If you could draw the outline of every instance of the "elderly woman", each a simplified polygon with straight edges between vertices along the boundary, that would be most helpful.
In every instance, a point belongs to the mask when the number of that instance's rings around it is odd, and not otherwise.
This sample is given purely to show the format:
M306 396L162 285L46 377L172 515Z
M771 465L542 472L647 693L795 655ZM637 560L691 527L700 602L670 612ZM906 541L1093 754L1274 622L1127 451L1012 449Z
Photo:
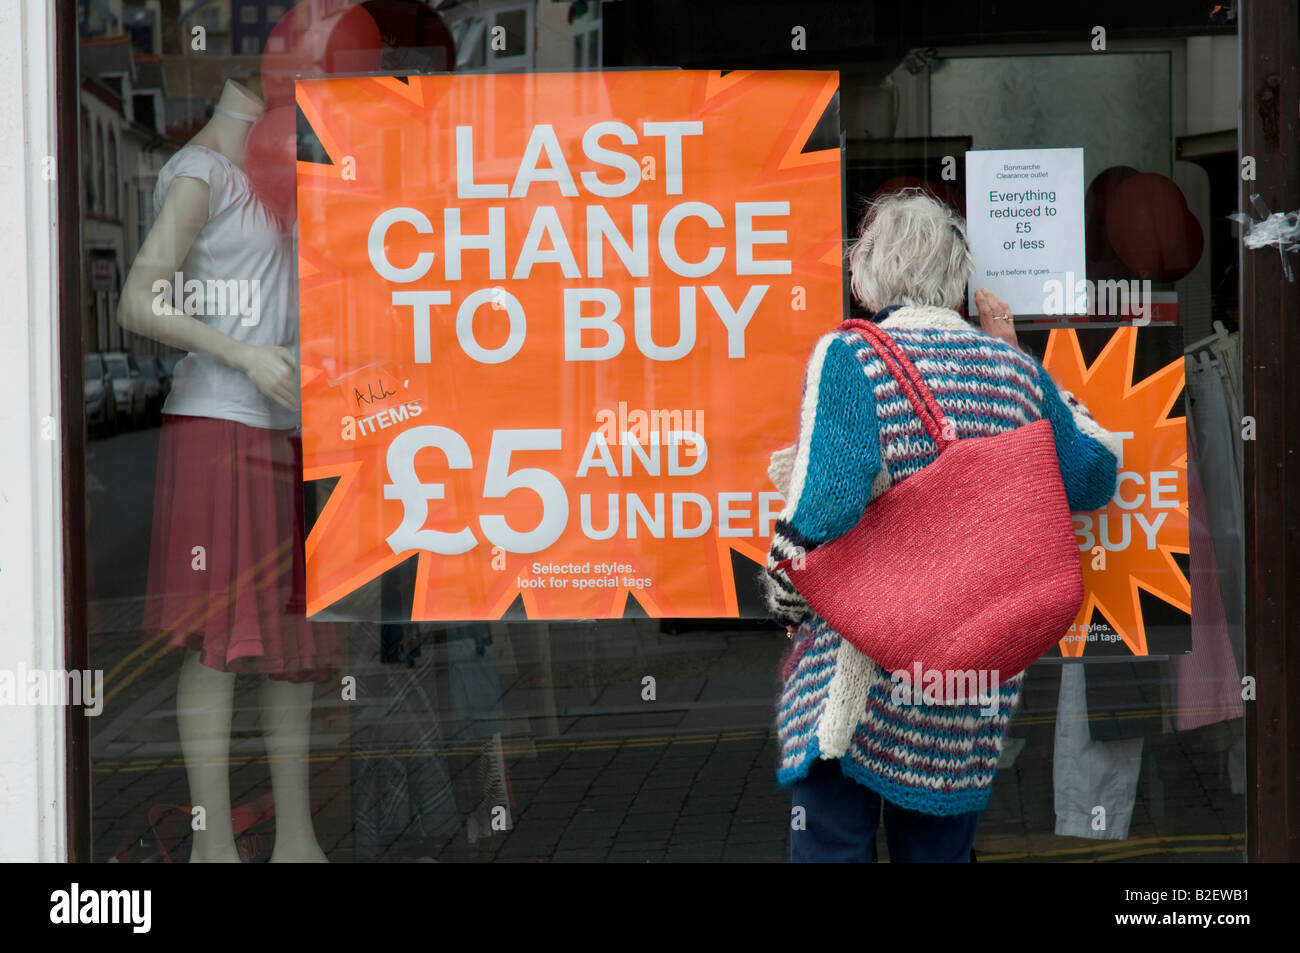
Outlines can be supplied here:
M787 497L774 533L765 576L770 612L790 630L793 645L784 663L778 712L779 782L792 787L791 858L797 861L873 861L882 808L889 854L893 861L969 862L978 816L987 804L1008 724L1019 700L1023 673L1000 684L998 704L931 705L894 701L890 673L852 646L808 607L777 563L848 532L873 499L935 460L937 448L883 363L858 332L836 330L817 341L805 373L797 446L773 455L772 479ZM850 255L852 292L912 360L960 438L990 436L1046 417L1051 423L1068 503L1073 511L1102 508L1116 490L1117 443L1068 392L1059 391L1037 360L1017 348L1012 320L1003 303L981 288L976 297L982 330L958 313L973 266L962 219L924 192L908 190L882 198L869 209ZM998 566L970 565L961 571L996 574Z

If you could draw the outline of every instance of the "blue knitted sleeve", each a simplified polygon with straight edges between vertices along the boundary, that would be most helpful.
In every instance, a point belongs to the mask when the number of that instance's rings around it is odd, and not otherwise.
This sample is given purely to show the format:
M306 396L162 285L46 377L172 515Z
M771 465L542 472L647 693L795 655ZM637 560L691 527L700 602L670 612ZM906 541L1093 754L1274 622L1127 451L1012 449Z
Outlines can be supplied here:
M1084 511L1102 508L1110 501L1116 491L1118 464L1117 456L1101 439L1084 432L1075 413L1068 405L1048 373L1040 364L1037 368L1038 381L1043 393L1043 415L1052 425L1060 470L1071 511ZM1084 412L1084 422L1091 422ZM1092 424L1100 432L1101 428Z
M838 333L820 338L805 371L796 453L782 514L775 523L764 572L759 577L772 618L787 625L798 625L810 609L779 564L845 533L855 525L869 501L873 484L882 467L874 394L853 345Z
M799 442L784 516L795 537L811 546L834 539L851 529L859 520L869 500L873 483L882 465L874 394L853 345L837 334L821 338L810 361L805 376Z

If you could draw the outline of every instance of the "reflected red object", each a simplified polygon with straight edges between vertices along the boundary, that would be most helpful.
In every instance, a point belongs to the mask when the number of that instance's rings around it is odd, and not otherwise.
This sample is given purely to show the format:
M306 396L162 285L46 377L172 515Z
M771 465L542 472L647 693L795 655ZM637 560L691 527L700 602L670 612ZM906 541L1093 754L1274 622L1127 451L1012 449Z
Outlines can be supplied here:
M297 106L290 104L270 109L252 126L246 143L245 154L245 166L253 192L277 215L286 220L292 220L296 216Z
M1130 177L1139 174L1137 169L1128 166L1118 165L1107 168L1097 175L1089 185L1085 194L1086 245L1087 266L1089 277L1118 277L1128 274L1128 269L1111 245L1107 233L1107 216L1115 191L1119 185Z
M294 79L345 73L375 71L381 68L383 50L380 31L374 20L364 8L355 4L340 8L338 0L306 0L289 9L270 31L261 59L262 95L269 109L294 104Z
M1116 187L1109 201L1106 216L1106 231L1109 242L1121 259L1138 277L1162 281L1173 281L1184 276L1194 268L1203 250L1203 236L1199 224L1189 210L1184 196L1176 184L1166 176L1154 173L1141 173L1126 178Z

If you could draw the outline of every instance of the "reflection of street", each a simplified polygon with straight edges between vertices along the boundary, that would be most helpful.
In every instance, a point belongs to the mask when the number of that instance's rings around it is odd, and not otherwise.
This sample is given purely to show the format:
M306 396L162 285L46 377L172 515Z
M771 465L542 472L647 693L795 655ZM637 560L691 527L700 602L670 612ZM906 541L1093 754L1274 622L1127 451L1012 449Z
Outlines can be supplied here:
M89 579L96 599L117 599L142 596L145 590L152 512L154 473L159 432L157 426L140 429L88 443L87 494L91 514L89 530L90 542Z
M425 800L460 816L459 832L418 852L437 859L779 861L786 858L789 797L775 785L775 740L770 733L779 656L787 643L781 631L729 631L717 622L667 633L653 621L493 625L483 662L495 666L500 705L466 705L464 684L475 649L435 626L424 629L425 711L400 702L396 666L380 664L378 625L349 626L358 698L344 701L336 684L321 685L313 708L312 791L321 843L333 860L353 860L365 807L360 765L382 759L385 777L411 777L400 765L418 766L455 796ZM140 644L139 620L148 559L157 428L92 441L87 480L90 505L91 665L105 671L106 710L92 724L95 859L108 860L127 839L149 839L148 814L155 805L189 804L175 721L176 659ZM975 845L981 860L1233 860L1243 851L1240 798L1230 794L1227 773L1209 733L1151 734L1128 840L1094 841L1053 835L1053 742L1059 674L1050 664L1035 668L1014 732L1026 739L1013 764L1001 769ZM269 789L254 678L237 682L230 766L234 805L249 805ZM503 800L510 830L485 829L479 820L484 792ZM507 767L505 782L484 776L484 764L499 757ZM414 839L398 832L393 854L410 858ZM1133 718L1142 712L1103 712L1093 720ZM654 678L654 699L644 698L646 675Z

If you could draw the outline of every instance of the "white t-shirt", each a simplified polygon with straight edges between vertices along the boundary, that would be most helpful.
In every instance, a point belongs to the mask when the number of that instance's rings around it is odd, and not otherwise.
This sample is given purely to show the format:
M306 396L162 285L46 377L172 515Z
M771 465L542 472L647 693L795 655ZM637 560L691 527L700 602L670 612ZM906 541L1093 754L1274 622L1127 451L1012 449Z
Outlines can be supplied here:
M226 157L203 146L187 145L174 154L160 170L152 201L157 216L174 177L183 175L204 181L209 186L209 217L184 260L179 280L173 275L162 300L214 328L250 344L282 346L298 358L297 273L293 231L285 231L266 205L253 193L246 173ZM247 375L209 357L191 352L175 365L172 389L163 407L163 413L225 419L260 428L292 429L298 426L298 416L262 394Z

